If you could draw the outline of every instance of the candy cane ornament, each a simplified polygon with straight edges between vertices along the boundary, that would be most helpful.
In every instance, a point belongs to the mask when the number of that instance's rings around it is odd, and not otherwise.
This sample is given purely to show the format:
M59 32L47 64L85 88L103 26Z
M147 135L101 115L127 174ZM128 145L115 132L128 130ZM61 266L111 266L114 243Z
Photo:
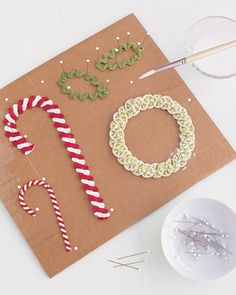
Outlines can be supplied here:
M70 243L65 224L64 223L61 212L56 197L52 188L49 184L42 180L32 180L25 184L21 188L18 196L19 202L23 209L25 211L30 215L34 217L37 215L36 211L29 207L25 201L25 197L24 196L27 190L33 186L41 186L45 188L50 197L54 210L58 223L63 239L65 247L65 250L68 252L72 251L71 243Z
M20 133L17 129L16 122L19 116L23 114L25 111L36 107L41 108L48 113L53 122L56 129L73 163L75 169L78 174L89 201L91 203L94 214L99 219L104 219L110 216L108 209L106 209L103 200L100 196L98 188L95 183L88 166L86 165L84 157L81 153L80 146L76 142L76 140L64 118L58 105L54 104L52 100L46 97L36 96L31 96L18 101L18 103L9 108L7 113L3 121L5 133L6 137L11 141L12 145L26 155L30 154L35 149L35 145L31 143L24 137Z

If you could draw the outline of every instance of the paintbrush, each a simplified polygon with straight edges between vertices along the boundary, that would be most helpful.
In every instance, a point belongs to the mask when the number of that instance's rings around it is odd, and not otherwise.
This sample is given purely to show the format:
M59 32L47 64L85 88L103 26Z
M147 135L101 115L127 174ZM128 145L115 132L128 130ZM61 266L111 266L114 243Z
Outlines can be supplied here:
M143 79L147 77L162 71L172 68L189 63L200 59L205 58L209 56L217 53L226 49L236 46L236 40L233 40L233 41L222 44L193 54L175 61L167 64L165 65L159 66L151 70L150 70L139 77L139 79Z

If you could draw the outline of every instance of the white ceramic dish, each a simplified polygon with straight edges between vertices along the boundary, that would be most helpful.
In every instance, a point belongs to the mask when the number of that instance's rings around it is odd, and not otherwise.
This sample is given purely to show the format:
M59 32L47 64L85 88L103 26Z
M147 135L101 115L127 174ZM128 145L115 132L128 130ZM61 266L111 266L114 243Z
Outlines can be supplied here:
M165 219L162 229L161 240L162 248L165 256L171 266L180 274L190 279L197 280L206 280L219 278L225 275L235 268L236 264L236 214L228 207L222 203L212 199L194 199L192 200L185 201L173 208ZM179 242L174 235L174 227L176 227L176 220L180 220L183 218L184 214L201 218L202 217L206 217L210 222L223 231L228 233L230 237L227 242L227 246L234 255L230 256L228 260L221 259L207 255L198 260L193 259L192 255L186 254L184 248L179 246Z
M236 21L226 17L220 16L213 16L202 19L194 24L190 29L187 35L185 42L185 48L188 55L222 44L231 41L236 40ZM193 64L200 72L208 76L215 78L227 78L236 75L236 47L228 49L211 56L195 61Z

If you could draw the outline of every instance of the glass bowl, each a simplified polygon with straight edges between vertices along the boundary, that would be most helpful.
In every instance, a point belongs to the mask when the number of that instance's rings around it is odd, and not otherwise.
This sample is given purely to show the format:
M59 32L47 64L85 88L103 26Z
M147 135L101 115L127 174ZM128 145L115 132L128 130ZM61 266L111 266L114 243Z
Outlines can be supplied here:
M187 35L185 42L185 48L188 56L189 55L230 41L236 40L236 22L232 19L226 17L220 16L210 16L202 19L195 23L190 29ZM202 73L208 76L215 78L227 78L236 75L236 46L218 53L199 60L193 62L193 66Z

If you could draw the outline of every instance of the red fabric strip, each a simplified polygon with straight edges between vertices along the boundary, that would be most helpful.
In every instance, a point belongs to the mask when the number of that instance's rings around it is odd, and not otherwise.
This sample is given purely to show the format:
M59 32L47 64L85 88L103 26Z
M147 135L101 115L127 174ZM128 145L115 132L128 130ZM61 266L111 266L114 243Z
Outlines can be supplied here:
M18 103L18 113L21 114L23 113L22 104L23 106L23 100L19 100Z

